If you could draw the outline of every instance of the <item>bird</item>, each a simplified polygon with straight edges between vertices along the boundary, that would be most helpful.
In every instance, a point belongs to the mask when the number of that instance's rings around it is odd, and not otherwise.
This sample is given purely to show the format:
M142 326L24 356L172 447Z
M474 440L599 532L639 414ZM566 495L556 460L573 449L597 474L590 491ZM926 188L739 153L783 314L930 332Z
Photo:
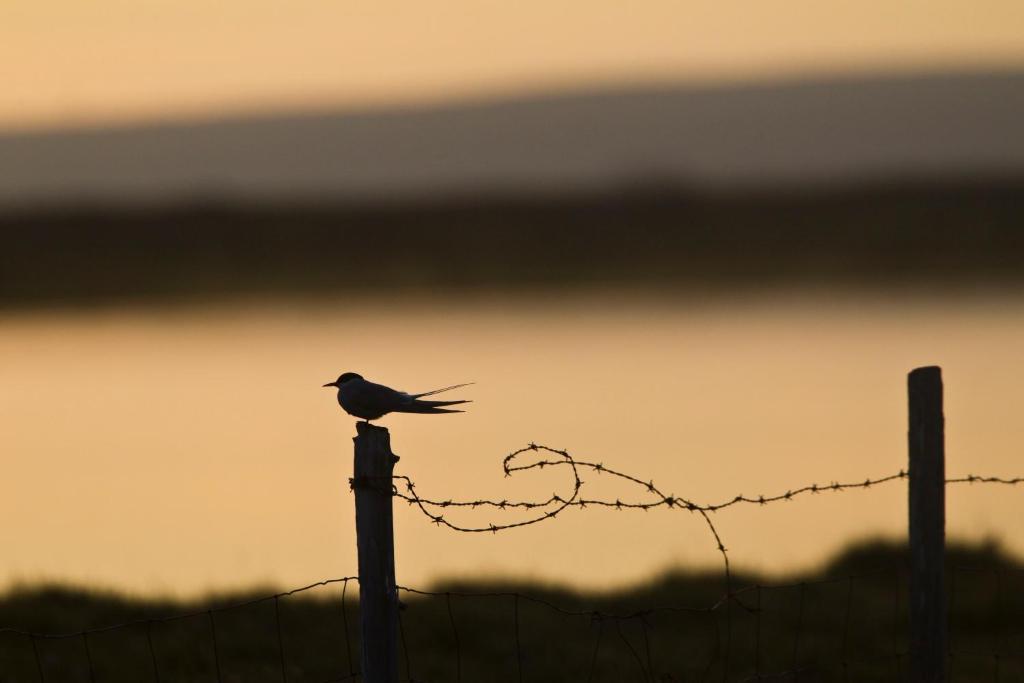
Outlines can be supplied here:
M429 400L420 400L425 397L467 386L473 383L459 384L415 394L399 391L383 385L371 382L354 372L345 372L334 381L323 385L323 387L336 387L338 404L349 414L367 421L375 420L389 413L396 412L428 414L459 413L465 411L443 407L472 402L468 400L451 400L447 401Z

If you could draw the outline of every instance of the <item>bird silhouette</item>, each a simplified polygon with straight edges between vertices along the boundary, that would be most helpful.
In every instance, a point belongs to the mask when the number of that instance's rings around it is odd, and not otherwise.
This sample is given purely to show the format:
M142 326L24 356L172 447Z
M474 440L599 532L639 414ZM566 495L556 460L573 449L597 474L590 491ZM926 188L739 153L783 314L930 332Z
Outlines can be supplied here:
M443 407L471 402L467 400L451 400L447 401L429 400L420 400L424 397L467 386L473 383L459 384L415 394L399 391L383 385L371 382L354 372L345 372L334 381L323 385L325 387L336 387L338 404L349 414L367 421L375 420L387 414L394 412L428 414L457 413L465 411Z

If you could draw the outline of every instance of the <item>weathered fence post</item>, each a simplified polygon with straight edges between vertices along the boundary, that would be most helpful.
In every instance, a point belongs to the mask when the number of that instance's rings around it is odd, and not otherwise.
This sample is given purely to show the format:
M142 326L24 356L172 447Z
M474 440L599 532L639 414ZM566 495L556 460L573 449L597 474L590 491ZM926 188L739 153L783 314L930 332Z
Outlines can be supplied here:
M391 451L389 430L359 421L354 442L354 477L351 483L355 496L362 654L362 679L368 683L396 683L398 679L398 604L395 574L392 500L392 471L397 458Z
M932 366L914 369L908 376L909 422L908 436L909 454L909 521L910 563L910 680L914 683L943 683L946 679L947 617L944 581L945 512L944 507L945 480L944 445L943 390L940 367Z

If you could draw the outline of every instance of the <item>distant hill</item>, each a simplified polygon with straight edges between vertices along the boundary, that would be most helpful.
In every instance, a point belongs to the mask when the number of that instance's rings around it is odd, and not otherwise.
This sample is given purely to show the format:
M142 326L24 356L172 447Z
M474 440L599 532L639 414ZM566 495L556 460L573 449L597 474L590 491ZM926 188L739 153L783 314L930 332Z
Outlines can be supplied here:
M707 189L758 186L789 187L905 177L919 178L1013 174L1024 171L1024 73L984 73L720 86L661 86L460 103L426 108L305 113L118 128L0 135L0 209L11 206L196 201L337 201L503 192L516 194L582 192L637 183L679 183Z

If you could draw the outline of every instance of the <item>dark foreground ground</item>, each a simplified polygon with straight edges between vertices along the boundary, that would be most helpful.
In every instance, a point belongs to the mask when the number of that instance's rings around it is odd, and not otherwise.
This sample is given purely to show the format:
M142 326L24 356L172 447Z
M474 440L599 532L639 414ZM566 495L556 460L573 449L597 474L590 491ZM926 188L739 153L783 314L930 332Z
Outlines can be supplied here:
M1020 289L1024 284L1024 177L895 182L787 191L708 192L674 184L643 183L606 192L576 195L424 198L420 201L257 205L210 203L156 207L43 207L0 216L0 309L187 301L206 298L320 295L343 299L415 290L419 295L480 289L551 293L565 288L626 286L701 292L723 288L760 290L767 286L848 286L878 288L907 285L939 290Z
M434 596L402 592L400 668L403 681L701 681L790 680L815 681L902 681L907 677L907 559L902 546L878 542L851 547L818 572L770 582L750 572L733 577L739 600L713 608L724 590L722 575L669 572L637 587L604 593L577 592L569 588L506 582L446 583L431 587ZM123 627L59 638L37 637L13 631L0 632L0 681L306 681L358 680L358 612L354 582L342 603L343 583L333 583L298 594L225 609L221 608L263 596L264 592L218 596L201 604L142 600L66 587L22 588L0 597L0 625L41 634L59 634L135 621ZM1016 681L1024 678L1024 565L992 545L952 547L948 557L947 588L952 603L950 652L947 659L953 681Z

